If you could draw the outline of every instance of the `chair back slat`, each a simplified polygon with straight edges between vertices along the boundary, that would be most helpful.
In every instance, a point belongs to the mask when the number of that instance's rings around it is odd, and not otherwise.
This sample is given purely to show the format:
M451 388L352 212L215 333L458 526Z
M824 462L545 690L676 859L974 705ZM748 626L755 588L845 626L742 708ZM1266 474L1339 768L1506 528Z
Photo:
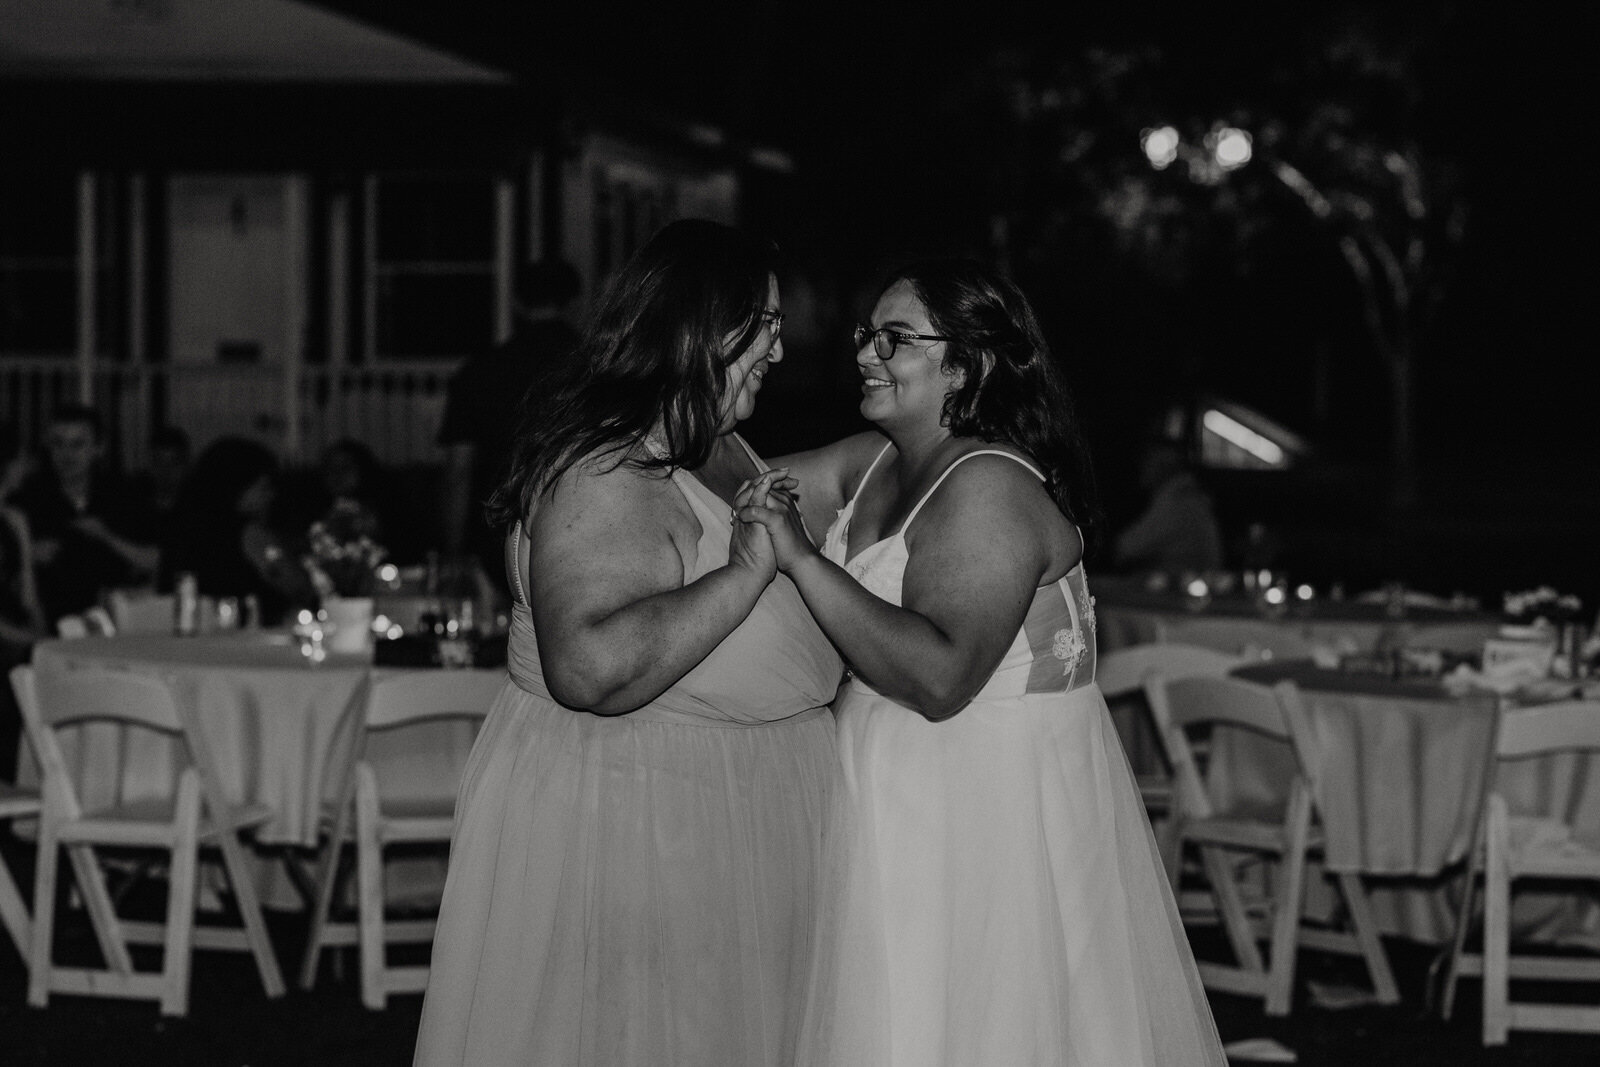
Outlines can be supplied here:
M1106 697L1112 698L1140 690L1149 674L1158 673L1169 681L1194 676L1220 677L1244 663L1242 658L1210 648L1178 643L1153 643L1130 646L1102 653L1098 661L1095 680Z
M1569 700L1560 702L1506 710L1501 716L1496 755L1501 759L1516 759L1563 751L1600 751L1600 700Z
M386 729L426 719L451 718L483 718L503 688L507 677L505 670L474 668L464 669L393 673L375 670L370 678L365 720L369 729Z
M135 724L171 734L183 733L184 725L169 688L161 679L147 675L92 666L45 672L36 678L39 714L43 722L53 727L91 720L117 721Z
M1169 680L1156 674L1147 682L1147 693L1164 688L1163 703L1172 724L1181 728L1202 723L1219 723L1248 729L1279 740L1289 741L1288 727L1279 704L1279 697L1274 687L1231 677L1192 677Z

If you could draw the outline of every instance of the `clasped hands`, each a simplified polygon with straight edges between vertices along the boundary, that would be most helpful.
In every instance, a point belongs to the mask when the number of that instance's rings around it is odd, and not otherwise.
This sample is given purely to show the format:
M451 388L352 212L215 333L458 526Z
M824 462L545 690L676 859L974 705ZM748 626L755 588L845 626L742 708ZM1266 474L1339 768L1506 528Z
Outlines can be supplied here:
M742 484L735 498L733 519L734 531L732 556L746 555L750 563L787 571L815 551L801 519L795 500L795 491L799 483L785 468L774 468Z

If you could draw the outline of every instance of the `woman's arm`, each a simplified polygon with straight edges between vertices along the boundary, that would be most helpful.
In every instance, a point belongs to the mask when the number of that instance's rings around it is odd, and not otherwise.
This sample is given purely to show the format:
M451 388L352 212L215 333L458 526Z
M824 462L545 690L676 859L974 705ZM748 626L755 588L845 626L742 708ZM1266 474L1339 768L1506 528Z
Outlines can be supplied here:
M899 608L872 594L840 568L815 552L797 550L792 533L779 535L778 555L824 632L835 642L856 673L877 690L937 722L956 714L982 688L1015 638L1042 578L1049 572L1070 568L1058 541L1067 524L1034 477L1017 463L998 457L978 457L953 470L907 531L908 559ZM743 513L775 525L780 513L747 508Z
M887 442L887 438L875 431L866 431L812 450L779 457L767 460L772 468L786 468L799 485L792 495L811 536L820 541L838 513L858 486L862 476Z
M586 463L566 473L535 507L526 524L529 541L529 595L546 683L555 699L568 706L606 714L622 714L650 702L696 665L743 621L777 570L766 530L735 523L729 562L684 585L685 559L692 559L701 530L680 491L669 479L623 466L606 472Z

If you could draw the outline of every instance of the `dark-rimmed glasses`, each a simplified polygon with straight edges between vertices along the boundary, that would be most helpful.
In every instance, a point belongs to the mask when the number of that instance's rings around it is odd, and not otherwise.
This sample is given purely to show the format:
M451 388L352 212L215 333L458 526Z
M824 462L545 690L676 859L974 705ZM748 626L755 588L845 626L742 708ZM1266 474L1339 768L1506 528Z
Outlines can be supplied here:
M915 341L948 341L952 339L944 336L912 333L884 326L875 330L865 325L858 324L853 331L854 342L857 351L871 339L875 355L882 363L892 359L898 346Z
M771 338L775 339L780 335L783 323L785 319L785 314L782 310L768 308L761 311L758 316L770 329Z

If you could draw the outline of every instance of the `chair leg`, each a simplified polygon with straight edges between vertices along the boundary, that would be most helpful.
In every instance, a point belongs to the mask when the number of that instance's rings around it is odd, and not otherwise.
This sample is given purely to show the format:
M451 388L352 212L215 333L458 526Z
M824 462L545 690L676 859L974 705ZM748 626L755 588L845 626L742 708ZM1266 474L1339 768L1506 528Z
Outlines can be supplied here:
M364 764L357 767L357 836L359 951L362 998L365 1007L381 1011L386 1005L384 974L386 959L381 843L378 832L379 815L375 780L369 767Z
M337 885L340 859L349 830L351 802L341 801L332 832L326 846L326 853L319 865L316 896L313 906L312 924L309 933L299 976L299 985L302 990L310 991L314 988L325 934Z
M91 846L79 843L72 843L65 846L75 877L75 886L83 899L83 904L90 917L91 925L108 966L115 973L125 976L132 973L133 968L121 922L117 915L112 897L105 881L104 872Z
M1488 818L1485 869L1485 904L1482 995L1483 1001L1483 1044L1497 1045L1506 1043L1509 1027L1509 933L1510 881L1506 813L1503 803L1495 804L1499 797L1494 795L1491 800Z
M29 961L28 1004L40 1008L47 1006L52 966L52 948L59 851L53 820L47 815L41 818L35 872L35 903Z
M177 834L173 842L164 943L163 977L160 1012L166 1016L183 1016L187 1014L192 956L198 869L199 804L198 781L191 773L186 773L180 784L175 815Z
M232 827L218 827L218 842L244 927L247 940L267 997L276 998L285 995L285 985L265 923L256 887L245 859L242 844Z
M1283 879L1275 895L1270 966L1264 1010L1268 1016L1284 1016L1290 1012L1298 947L1298 936L1304 896L1306 860L1311 820L1311 794L1297 781L1290 798L1287 819L1287 848L1281 863Z
M1482 871L1480 850L1476 848L1471 853L1466 873L1462 899L1458 913L1440 996L1440 1016L1445 1021L1450 1021L1460 974L1460 964L1465 948L1465 944L1474 915L1475 893L1478 878Z
M21 957L26 961L31 943L31 921L24 898L8 870L0 864L0 919Z
M1241 968L1259 974L1265 974L1265 967L1256 943L1254 930L1247 913L1227 856L1223 850L1215 846L1200 846L1201 857L1228 938Z
M1340 873L1337 879L1348 910L1356 939L1365 961L1379 1003L1389 1005L1400 1003L1398 988L1383 945L1363 882L1357 873Z

